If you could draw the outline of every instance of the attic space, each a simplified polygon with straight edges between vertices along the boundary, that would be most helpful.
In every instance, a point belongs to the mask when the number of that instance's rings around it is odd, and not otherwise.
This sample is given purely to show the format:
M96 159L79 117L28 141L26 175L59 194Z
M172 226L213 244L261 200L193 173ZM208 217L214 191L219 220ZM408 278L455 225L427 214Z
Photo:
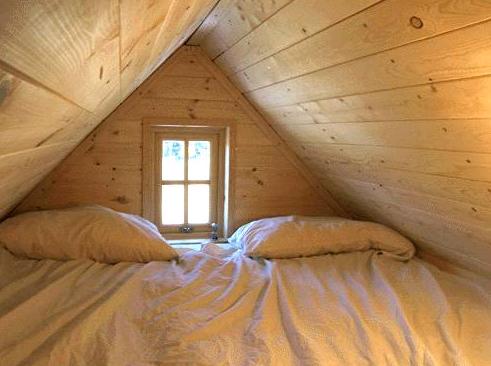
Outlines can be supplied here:
M1 0L0 5L0 365L404 365L491 365L491 0Z

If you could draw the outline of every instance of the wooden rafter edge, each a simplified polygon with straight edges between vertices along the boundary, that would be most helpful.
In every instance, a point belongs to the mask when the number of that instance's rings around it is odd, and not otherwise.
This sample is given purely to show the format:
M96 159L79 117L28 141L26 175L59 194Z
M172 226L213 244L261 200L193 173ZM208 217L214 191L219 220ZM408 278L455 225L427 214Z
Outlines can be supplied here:
M305 165L292 149L286 143L270 125L267 121L246 98L239 90L223 73L215 63L213 63L199 46L183 46L187 51L192 53L199 57L203 65L228 92L232 96L233 100L241 106L252 120L255 121L258 127L274 144L286 158L290 161L333 211L338 215L344 217L350 217L350 215L339 205L330 192L326 190L319 180Z

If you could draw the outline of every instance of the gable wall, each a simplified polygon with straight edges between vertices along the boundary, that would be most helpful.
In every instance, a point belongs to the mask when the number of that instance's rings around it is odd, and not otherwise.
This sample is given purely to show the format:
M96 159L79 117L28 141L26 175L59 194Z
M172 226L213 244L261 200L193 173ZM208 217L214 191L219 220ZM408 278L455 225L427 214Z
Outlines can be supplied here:
M197 47L183 47L132 95L109 116L96 130L21 203L16 212L37 209L55 208L88 203L100 204L118 210L136 214L142 214L142 121L149 118L166 121L178 120L193 125L214 121L226 121L231 123L235 131L235 158L231 170L232 187L234 200L232 204L234 221L232 227L259 217L290 214L325 215L333 213L323 197L280 148L281 142L261 126L252 112L239 103L214 73L217 69Z

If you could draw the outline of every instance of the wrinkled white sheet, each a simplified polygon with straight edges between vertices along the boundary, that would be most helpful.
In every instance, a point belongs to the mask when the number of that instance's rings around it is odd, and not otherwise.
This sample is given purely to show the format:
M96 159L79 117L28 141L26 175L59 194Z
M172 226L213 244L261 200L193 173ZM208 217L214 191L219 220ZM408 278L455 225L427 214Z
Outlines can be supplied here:
M416 258L406 263L396 261L372 251L294 259L255 261L235 253L225 258L192 251L184 254L181 262L161 262L108 265L85 261L26 260L17 258L0 248L0 365L7 365L354 365L491 365L491 297L489 283L473 281L444 272Z

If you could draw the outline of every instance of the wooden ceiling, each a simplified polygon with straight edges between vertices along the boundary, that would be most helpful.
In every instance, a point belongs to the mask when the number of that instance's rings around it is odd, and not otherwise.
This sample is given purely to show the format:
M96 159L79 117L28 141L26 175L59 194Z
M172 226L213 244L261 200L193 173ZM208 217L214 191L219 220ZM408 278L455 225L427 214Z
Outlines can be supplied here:
M322 181L325 187L355 216L372 219L397 228L425 248L461 263L491 271L491 1L479 0L275 0L221 0L188 43L201 46L230 79L268 120L273 127Z
M112 0L2 0L0 6L0 215L4 215L106 116L199 27L188 43L201 46L320 180L323 184L353 215L385 223L400 230L426 249L467 265L491 271L491 0L220 0Z
M1 0L0 5L0 217L4 215L83 139L93 128L119 104L159 65L183 43L199 25L214 6L217 0L43 0Z

